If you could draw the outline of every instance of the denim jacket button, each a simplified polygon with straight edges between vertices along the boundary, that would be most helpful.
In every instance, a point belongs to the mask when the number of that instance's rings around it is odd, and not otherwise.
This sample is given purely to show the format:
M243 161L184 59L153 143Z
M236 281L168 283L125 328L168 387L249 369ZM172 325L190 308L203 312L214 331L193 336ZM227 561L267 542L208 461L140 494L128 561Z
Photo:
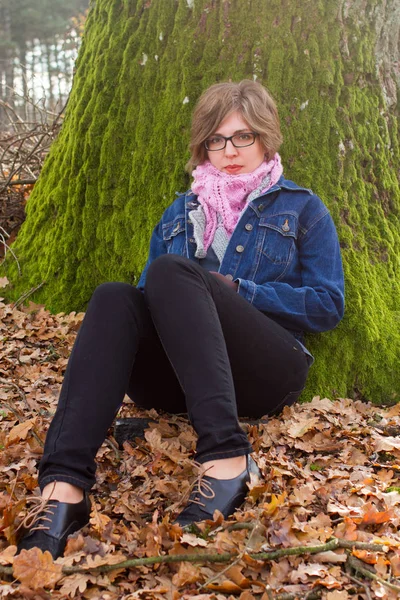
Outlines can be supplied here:
M233 275L229 274L225 275L226 278L227 279L231 281L233 280Z
M245 226L245 229L248 231L252 231L253 227L253 225L249 223L248 222Z
M244 247L242 245L238 245L236 248L236 251L240 253L242 253L244 251Z

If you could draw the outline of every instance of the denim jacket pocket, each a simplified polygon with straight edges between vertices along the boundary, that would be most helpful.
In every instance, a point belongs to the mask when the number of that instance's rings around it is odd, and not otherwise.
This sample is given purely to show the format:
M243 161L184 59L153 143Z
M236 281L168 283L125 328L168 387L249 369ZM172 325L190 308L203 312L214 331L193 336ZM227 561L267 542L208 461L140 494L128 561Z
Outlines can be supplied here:
M172 221L162 225L162 231L163 239L167 248L167 253L179 254L179 255L183 254L183 250L185 238L185 215L179 215Z
M262 253L270 261L276 265L287 265L290 261L296 248L297 232L297 219L295 215L288 213L281 213L260 218L259 226L265 230L261 251Z

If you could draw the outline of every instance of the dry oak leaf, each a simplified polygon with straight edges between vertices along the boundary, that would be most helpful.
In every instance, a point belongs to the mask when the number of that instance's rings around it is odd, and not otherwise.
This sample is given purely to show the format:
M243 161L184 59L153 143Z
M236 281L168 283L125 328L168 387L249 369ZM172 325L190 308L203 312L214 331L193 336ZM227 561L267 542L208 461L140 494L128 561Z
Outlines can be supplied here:
M390 559L391 569L393 577L400 577L400 553L398 550L395 555Z
M293 424L288 428L287 432L290 437L296 438L301 437L310 430L315 428L315 427L319 422L319 417L314 417L310 418L306 417L302 420L295 422L291 423Z
M242 568L238 565L234 565L226 571L226 575L237 585L242 589L246 589L250 587L252 583L249 579L244 576L242 572Z
M254 597L252 593L247 590L244 590L239 597L239 600L255 600L255 595Z
M329 574L326 578L322 579L317 579L317 580L313 582L313 587L321 586L325 587L329 589L339 589L342 587L342 583Z
M279 506L283 505L287 495L286 492L281 493L283 494L278 495L272 494L271 497L271 501L268 503L266 502L261 505L262 511L263 509L263 514L267 516L271 516L276 510Z
M234 583L228 580L225 580L220 583L210 583L205 586L207 589L221 592L225 594L238 594L242 592L242 588L241 588Z
M81 594L86 590L88 582L95 583L96 579L95 577L89 574L81 573L76 573L64 578L62 582L62 586L60 589L60 593L63 598L76 597L78 590Z
M394 516L392 510L378 512L372 505L366 512L360 522L361 525L372 525L381 524L391 520Z
M349 517L344 517L343 522L338 525L334 533L335 537L339 538L343 538L350 541L355 541L358 539L357 526L355 522Z
M374 440L375 446L375 451L377 452L386 451L384 452L392 451L395 449L400 449L400 437L382 437L377 434Z
M182 461L182 454L181 447L179 442L176 438L174 439L163 440L160 431L156 428L150 430L146 430L144 435L146 440L149 444L153 452L158 452L168 457L173 463L180 464Z
M22 550L20 554L14 558L13 565L13 574L22 584L34 590L44 588L53 588L58 581L62 578L62 568L60 564L55 564L49 551L42 552L39 548L33 548L29 550Z
M178 571L172 578L172 582L177 588L181 587L198 582L202 576L199 567L190 563L181 562Z
M326 600L348 600L349 596L347 591L345 590L336 590L332 592L328 592L326 596Z
M290 577L290 581L293 583L301 582L305 583L309 581L309 577L313 577L314 576L319 577L323 577L328 575L328 566L319 563L307 564L303 563L298 566L297 570L293 570Z
M184 533L181 537L180 542L184 544L185 543L189 545L194 547L199 546L205 547L208 545L207 541L202 538L195 536L194 534Z
M95 556L89 555L87 557L87 565L88 569L94 569L106 565L110 566L116 564L126 561L127 557L121 553L114 553L112 554L108 554L103 557L98 554L94 555Z
M6 447L12 444L20 441L25 440L30 430L35 426L36 422L36 418L32 418L26 420L12 428L7 437L6 442Z
M99 533L102 533L106 527L111 521L111 518L106 515L106 514L98 512L97 507L95 507L90 514L90 524L93 528L93 529ZM93 501L91 506L94 506Z
M1 552L0 553L0 564L3 565L8 565L13 563L13 561L17 548L15 545L11 545Z
M344 552L339 550L340 551L327 551L315 554L313 557L317 562L334 564L337 563L345 563L347 560L347 556Z
M375 565L378 561L378 557L377 553L371 552L371 551L353 548L351 553L359 559L368 564ZM390 564L390 562L385 560L385 564Z

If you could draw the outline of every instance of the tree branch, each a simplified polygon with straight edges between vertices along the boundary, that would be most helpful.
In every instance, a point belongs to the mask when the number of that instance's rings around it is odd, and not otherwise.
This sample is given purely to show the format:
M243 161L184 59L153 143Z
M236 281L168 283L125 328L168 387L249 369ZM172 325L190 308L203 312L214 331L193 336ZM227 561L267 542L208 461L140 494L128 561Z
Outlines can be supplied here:
M368 569L364 567L362 561L361 561L355 557L350 555L347 560L347 562L352 569L359 573L368 578L376 581L380 583L384 586L396 592L400 593L400 586L395 585L380 577Z
M168 555L131 559L110 565L103 565L98 567L64 566L61 570L65 576L78 573L105 573L117 570L160 564L166 564L183 562L200 563L223 563L238 559L238 553L199 553L179 555ZM249 554L253 560L266 561L272 561L287 556L294 556L314 554L342 548L355 548L382 552L386 550L385 546L378 544L372 544L361 542L352 542L343 539L333 538L324 544L309 546L300 546ZM395 591L400 592L400 586L395 585L381 578L364 567L362 562L353 556L349 556L346 563L354 570L369 578L373 579ZM0 565L0 574L13 576L13 567ZM293 597L289 595L277 596L274 600L289 600Z

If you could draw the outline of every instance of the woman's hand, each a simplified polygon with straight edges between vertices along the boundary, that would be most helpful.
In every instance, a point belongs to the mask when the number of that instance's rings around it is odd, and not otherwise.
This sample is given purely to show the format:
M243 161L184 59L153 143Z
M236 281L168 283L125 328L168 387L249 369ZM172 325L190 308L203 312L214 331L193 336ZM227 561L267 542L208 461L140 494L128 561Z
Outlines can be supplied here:
M238 288L238 283L231 280L227 278L222 274L218 272L210 271L210 273L225 284L236 292L237 292Z

